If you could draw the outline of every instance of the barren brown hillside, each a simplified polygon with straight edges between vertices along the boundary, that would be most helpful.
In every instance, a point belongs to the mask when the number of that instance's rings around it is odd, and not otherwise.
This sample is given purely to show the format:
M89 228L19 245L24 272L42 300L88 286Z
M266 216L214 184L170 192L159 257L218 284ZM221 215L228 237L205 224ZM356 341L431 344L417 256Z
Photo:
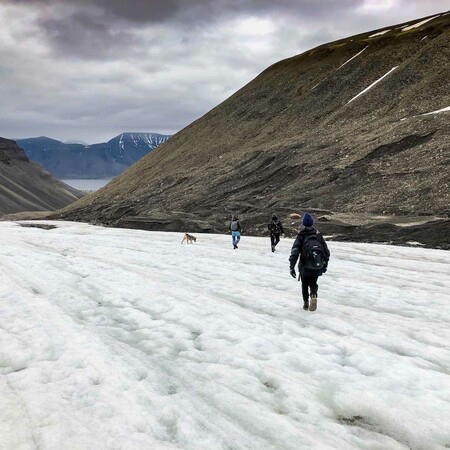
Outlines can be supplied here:
M331 211L384 214L449 216L450 111L440 111L450 106L450 14L443 14L427 21L423 19L374 31L324 45L273 65L224 102L174 136L171 140L143 159L103 189L66 208L59 217L147 228L158 222L161 229L186 229L188 213L205 222L193 227L220 229L231 212L240 212L254 228L271 212L317 208Z
M0 215L25 211L43 211L54 210L65 206L81 197L82 193L57 180L39 166L29 161L24 152L17 145L15 141L0 138Z

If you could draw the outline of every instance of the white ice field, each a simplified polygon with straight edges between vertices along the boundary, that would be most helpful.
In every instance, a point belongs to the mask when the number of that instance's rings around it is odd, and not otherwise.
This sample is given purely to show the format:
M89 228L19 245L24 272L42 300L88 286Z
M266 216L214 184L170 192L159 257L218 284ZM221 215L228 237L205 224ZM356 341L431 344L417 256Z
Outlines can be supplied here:
M0 450L181 449L201 450L398 449L428 450L450 448L450 252L378 245L330 243L331 259L328 272L319 280L319 299L317 312L303 312L299 283L289 276L288 256L293 239L283 239L276 254L271 254L268 239L243 237L239 250L233 252L229 236L199 235L195 245L181 245L182 234L113 229L63 222L52 230L24 228L15 223L1 222L0 231Z

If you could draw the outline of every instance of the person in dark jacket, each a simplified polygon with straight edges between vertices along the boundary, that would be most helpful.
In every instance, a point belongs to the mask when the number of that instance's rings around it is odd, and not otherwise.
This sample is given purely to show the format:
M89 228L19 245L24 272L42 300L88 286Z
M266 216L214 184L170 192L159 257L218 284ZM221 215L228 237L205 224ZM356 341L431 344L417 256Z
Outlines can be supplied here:
M240 241L241 233L242 229L238 218L236 215L233 215L229 226L229 230L231 231L232 237L233 248L238 250L238 244Z
M275 248L278 243L279 243L281 234L284 234L284 230L281 222L278 218L276 214L274 213L271 220L268 224L268 229L270 232L271 246L272 252L275 252Z
M291 254L289 259L290 265L290 275L296 279L295 264L300 257L299 266L299 271L302 283L302 294L304 303L303 310L315 311L317 307L317 302L318 286L317 281L319 276L326 272L330 254L328 247L322 235L318 232L314 226L314 221L312 216L307 212L303 215L302 224L304 227L298 234L291 250ZM317 258L317 263L318 269L311 268L311 259ZM318 251L309 251L313 246ZM311 297L311 305L309 302L309 297Z

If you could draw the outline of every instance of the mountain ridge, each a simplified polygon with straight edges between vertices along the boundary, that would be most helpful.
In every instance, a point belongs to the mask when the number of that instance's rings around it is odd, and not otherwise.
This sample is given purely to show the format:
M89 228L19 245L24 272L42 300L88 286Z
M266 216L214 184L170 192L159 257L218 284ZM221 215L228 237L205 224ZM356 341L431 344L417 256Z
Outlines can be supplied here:
M43 211L54 210L65 206L81 197L81 193L56 179L38 165L30 161L25 154L14 141L0 137L0 215L29 211Z
M18 145L22 147L29 158L40 164L55 176L66 179L73 178L110 178L118 175L148 153L167 140L170 136L157 133L142 133L124 132L106 142L88 145L77 143L67 143L45 136L17 140Z

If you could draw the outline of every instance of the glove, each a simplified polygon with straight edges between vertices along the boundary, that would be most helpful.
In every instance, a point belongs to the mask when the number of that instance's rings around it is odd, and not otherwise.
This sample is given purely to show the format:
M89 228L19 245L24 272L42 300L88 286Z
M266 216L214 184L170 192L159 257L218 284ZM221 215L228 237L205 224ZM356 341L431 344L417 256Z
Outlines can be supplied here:
M294 278L296 278L296 272L294 268L291 268L290 271L290 275Z

